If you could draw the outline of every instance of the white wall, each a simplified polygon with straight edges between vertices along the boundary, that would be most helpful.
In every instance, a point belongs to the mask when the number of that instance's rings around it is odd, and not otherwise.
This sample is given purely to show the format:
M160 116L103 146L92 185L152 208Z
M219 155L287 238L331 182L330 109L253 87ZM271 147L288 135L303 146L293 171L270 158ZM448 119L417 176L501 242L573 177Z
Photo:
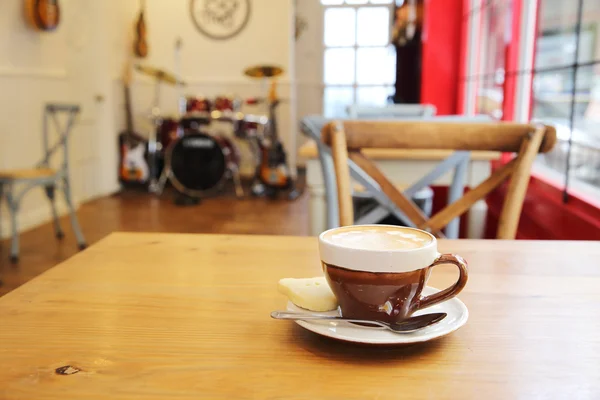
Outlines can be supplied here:
M295 55L294 59L297 90L296 94L297 100L297 117L299 121L306 116L316 114L322 114L323 104L323 92L324 88L323 81L323 9L319 0L297 0L297 13L307 21L307 27L295 43ZM299 133L296 138L298 147L307 141L306 137ZM299 164L303 164L306 160L299 160Z
M49 101L77 102L83 109L71 143L72 179L76 203L117 191L117 134L124 126L122 75L126 58L130 54L139 2L118 0L61 0L62 21L56 32L40 34L25 25L21 0L4 0L0 14L0 169L32 167L41 157L41 121L43 105ZM272 63L283 66L289 73L280 79L279 95L284 98L293 96L293 73L292 0L252 0L252 13L248 25L238 36L226 41L213 41L201 35L195 28L189 14L189 1L148 0L146 17L150 56L140 62L174 71L174 45L176 37L182 37L181 63L183 79L189 83L184 94L211 96L222 94L253 96L264 94L267 88L261 83L244 77L241 70L253 64ZM135 72L132 89L133 105L137 128L146 134L148 127L144 116L152 101L153 82ZM48 204L41 191L37 189L26 197L19 217L22 230L32 227L49 219ZM280 131L289 154L291 163L295 164L296 127L293 102L281 106L279 111ZM161 107L168 113L176 112L177 94L173 87L163 86ZM2 210L2 230L5 237L8 232L7 212Z

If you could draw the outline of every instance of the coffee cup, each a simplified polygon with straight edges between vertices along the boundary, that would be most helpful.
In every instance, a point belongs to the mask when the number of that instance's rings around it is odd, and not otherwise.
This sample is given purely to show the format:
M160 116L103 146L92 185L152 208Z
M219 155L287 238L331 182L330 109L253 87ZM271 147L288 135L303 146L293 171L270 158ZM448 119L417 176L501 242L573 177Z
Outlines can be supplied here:
M394 322L408 318L415 312L447 300L457 295L465 287L468 277L467 264L461 256L450 254L440 254L437 249L437 240L432 234L418 229L389 225L356 225L331 229L324 232L319 236L319 250L324 274L338 302L342 316L348 318ZM428 296L421 295L433 267L442 264L455 264L459 271L459 277L454 285Z

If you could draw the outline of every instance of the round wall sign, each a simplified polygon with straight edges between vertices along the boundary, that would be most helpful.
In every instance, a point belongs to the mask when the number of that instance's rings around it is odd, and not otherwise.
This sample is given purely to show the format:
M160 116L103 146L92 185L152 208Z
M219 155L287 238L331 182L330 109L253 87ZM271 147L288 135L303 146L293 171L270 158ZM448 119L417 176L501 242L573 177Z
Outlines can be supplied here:
M191 0L190 5L190 11L192 19L197 29L203 34L213 39L222 40L234 37L244 29L250 17L250 0Z

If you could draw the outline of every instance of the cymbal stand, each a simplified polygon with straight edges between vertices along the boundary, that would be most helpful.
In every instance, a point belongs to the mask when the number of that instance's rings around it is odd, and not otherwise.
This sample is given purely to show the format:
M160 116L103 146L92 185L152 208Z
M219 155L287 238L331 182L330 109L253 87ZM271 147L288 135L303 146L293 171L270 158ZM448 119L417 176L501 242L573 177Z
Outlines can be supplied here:
M162 123L161 112L159 105L160 103L160 78L156 77L155 83L153 105L150 112L150 118L154 128L150 132L148 142L148 146L150 170L150 176L149 191L152 193L159 193L163 189L158 187L157 175L158 171L157 153L160 149L158 148L157 133L161 123Z

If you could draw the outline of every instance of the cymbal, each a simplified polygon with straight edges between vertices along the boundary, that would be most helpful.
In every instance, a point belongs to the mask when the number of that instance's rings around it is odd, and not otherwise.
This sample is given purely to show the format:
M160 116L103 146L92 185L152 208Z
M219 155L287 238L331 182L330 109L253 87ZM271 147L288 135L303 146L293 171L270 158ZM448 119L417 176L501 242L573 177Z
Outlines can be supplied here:
M142 73L155 78L160 81L173 85L179 84L184 85L186 83L176 78L176 76L164 70L153 67L147 66L137 65L135 66L135 69Z
M275 77L280 75L284 72L283 68L277 66L269 65L261 65L257 66L250 67L244 70L244 74L249 77L256 78Z

